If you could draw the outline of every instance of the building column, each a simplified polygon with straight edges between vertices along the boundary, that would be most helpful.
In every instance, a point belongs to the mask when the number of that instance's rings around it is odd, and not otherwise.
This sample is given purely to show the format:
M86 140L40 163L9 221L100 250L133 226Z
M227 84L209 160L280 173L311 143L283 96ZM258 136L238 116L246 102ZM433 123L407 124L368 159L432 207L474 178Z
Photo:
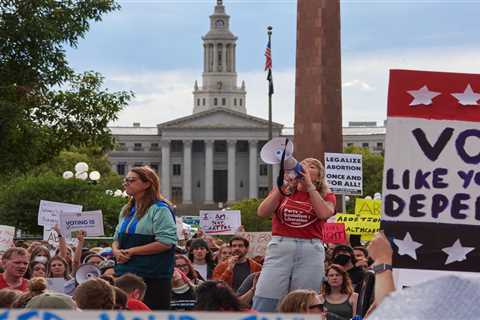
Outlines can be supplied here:
M163 196L170 200L171 195L170 178L170 140L162 140L161 143L162 162L161 173L161 192Z
M223 43L222 46L222 62L221 71L223 72L227 72L227 48L226 43Z
M214 140L205 140L205 199L204 204L213 204L213 148Z
M232 71L235 72L236 72L236 44L233 44L233 48L232 61Z
M276 186L277 182L277 178L279 174L280 168L280 164L276 164L272 165L272 185L275 186Z
M227 202L230 203L236 200L236 174L236 146L237 140L227 140L227 151L228 173L228 191Z
M257 156L258 158L257 145L258 141L256 140L249 140L249 198L257 198L258 196L258 165Z
M214 41L213 48L213 72L218 72L218 44L215 42Z
M192 176L191 172L192 154L192 140L183 140L183 159L184 163L183 167L183 204L192 204Z
M204 44L204 72L207 72L208 70L208 58L207 60L208 54L208 45L206 44Z

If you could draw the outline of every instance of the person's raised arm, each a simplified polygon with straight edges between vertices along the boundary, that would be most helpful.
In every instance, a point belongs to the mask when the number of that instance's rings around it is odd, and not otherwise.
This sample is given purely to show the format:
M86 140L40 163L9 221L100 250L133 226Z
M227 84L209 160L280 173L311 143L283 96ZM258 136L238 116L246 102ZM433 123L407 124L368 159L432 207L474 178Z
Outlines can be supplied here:
M257 210L257 215L261 217L271 217L277 208L283 196L282 195L277 187L273 187L272 191L270 193L260 204Z
M385 264L391 267L393 251L389 242L383 232L380 232L375 235L375 237L370 243L368 247L369 256L374 260L373 267ZM395 291L395 287L391 268L386 269L375 273L375 299L374 303L377 307L385 297L392 292Z
M52 229L57 233L59 241L59 251L58 255L63 258L63 259L68 260L67 253L67 249L65 237L63 236L59 227L56 223Z
M77 233L77 238L78 242L74 252L73 262L72 267L73 265L73 270L76 271L79 267L81 265L81 261L82 251L85 243L85 239L86 233L84 230L79 230Z

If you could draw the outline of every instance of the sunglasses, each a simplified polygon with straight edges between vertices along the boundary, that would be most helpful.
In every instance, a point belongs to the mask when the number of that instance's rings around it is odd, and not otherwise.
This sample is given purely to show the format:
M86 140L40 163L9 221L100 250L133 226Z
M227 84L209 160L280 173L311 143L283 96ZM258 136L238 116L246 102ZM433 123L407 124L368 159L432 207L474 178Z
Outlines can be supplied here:
M123 180L124 183L131 183L139 179L135 177L125 177Z
M312 309L313 309L317 308L321 310L325 309L324 308L324 304L323 303L311 305L307 308Z

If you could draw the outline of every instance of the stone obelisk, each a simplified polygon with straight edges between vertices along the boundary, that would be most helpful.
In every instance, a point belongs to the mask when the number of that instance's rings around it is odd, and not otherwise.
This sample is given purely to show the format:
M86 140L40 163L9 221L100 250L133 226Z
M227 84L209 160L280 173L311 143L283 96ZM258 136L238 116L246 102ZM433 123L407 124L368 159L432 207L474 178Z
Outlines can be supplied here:
M297 23L295 116L295 129L294 133L295 157L299 160L309 157L314 157L324 162L324 152L342 152L342 118L341 95L341 54L340 31L340 5L339 0L298 0Z

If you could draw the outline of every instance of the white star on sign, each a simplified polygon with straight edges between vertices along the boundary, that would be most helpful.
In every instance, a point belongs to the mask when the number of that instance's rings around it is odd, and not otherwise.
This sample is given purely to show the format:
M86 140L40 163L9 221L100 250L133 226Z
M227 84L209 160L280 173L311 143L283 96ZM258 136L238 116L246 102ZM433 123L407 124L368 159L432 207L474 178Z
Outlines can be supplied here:
M446 253L447 253L448 256L445 265L454 262L458 261L462 261L466 259L466 255L470 252L476 248L474 247L463 247L460 242L460 239L457 239L454 244L450 247L447 247L441 250Z
M417 260L416 252L416 248L417 249L423 245L419 242L414 241L409 233L407 232L404 239L403 240L397 239L393 239L393 241L398 247L398 254L401 255L408 255L412 257L413 259Z
M478 105L477 101L480 100L480 93L477 93L473 91L470 84L468 84L464 92L462 93L452 93L451 95L455 97L458 101L461 104L465 106L466 105Z
M414 97L414 99L410 104L410 106L421 105L419 104L427 105L431 104L433 98L441 94L442 93L438 92L430 91L426 85L423 86L423 87L417 90L411 90L407 91L410 95Z

